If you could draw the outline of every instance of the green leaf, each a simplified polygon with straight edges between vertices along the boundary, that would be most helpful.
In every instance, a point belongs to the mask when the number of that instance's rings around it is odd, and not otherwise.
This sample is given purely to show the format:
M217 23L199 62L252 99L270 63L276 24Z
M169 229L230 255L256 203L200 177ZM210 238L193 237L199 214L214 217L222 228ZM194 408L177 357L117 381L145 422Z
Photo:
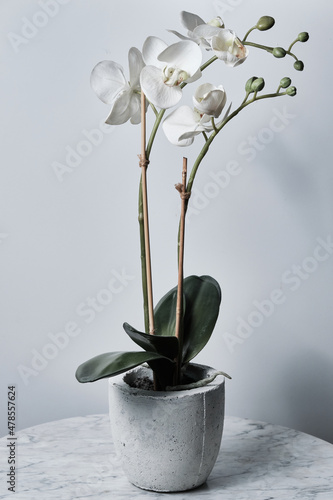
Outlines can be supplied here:
M126 332L129 336L134 342L145 350L151 352L155 352L159 354L167 357L173 360L178 354L179 348L179 344L178 339L174 336L162 336L148 334L138 331L131 326L127 323L124 323L123 326Z
M175 362L174 362L167 358L159 358L159 359L148 361L149 366L153 371L156 377L157 381L157 386L158 390L165 390L166 386L173 385L174 374Z
M105 353L94 357L80 365L77 369L75 375L78 381L82 383L91 382L104 378L111 377L127 371L146 362L152 362L160 359L165 367L165 363L173 365L173 363L169 359L154 352L141 352L119 352Z
M209 276L190 276L185 278L183 283L186 305L184 324L183 353L183 363L187 363L199 353L209 340L215 326L218 317L221 300L221 290L219 285L215 279Z
M176 316L177 292L177 286L163 296L160 300L156 306L154 310L154 321L156 333L156 336L175 336ZM185 296L183 299L183 311L185 308Z
M215 286L216 289L221 303L222 298L222 294L220 286L218 282L212 277L208 275L204 275L199 278L205 281L205 282L210 283Z
M221 300L221 290L219 285L215 279L209 276L190 276L184 279L183 286L184 297L183 302L184 315L183 354L183 364L188 362L196 356L207 343L212 333L218 317ZM175 332L177 291L177 286L165 294L156 306L154 313L156 332L156 336L172 336Z

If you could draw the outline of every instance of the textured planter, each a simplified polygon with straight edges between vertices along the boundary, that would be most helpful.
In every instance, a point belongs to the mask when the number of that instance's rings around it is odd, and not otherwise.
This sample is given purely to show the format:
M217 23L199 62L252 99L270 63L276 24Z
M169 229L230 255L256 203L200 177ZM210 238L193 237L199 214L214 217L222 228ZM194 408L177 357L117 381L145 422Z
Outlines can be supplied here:
M182 491L198 487L206 481L217 459L222 436L224 417L224 376L219 376L207 386L188 390L161 392L133 388L128 384L138 376L150 376L151 372L148 368L140 367L109 380L109 398L111 429L115 447L121 461L123 470L131 483L143 489L163 492ZM198 379L204 379L215 373L214 369L206 366L193 364L188 369Z

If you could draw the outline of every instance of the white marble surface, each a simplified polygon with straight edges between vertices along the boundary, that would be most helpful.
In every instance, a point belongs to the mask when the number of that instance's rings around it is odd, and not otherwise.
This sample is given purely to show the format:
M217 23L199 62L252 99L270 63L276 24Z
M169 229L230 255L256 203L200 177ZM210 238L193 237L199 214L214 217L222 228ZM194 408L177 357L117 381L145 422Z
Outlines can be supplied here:
M120 470L110 437L109 421L107 414L61 420L40 425L18 432L16 449L18 463L16 493L8 492L5 478L8 471L7 437L0 439L0 468L1 474L0 499L33 500L113 499L118 500L127 499L174 499L200 498L228 500L294 500L333 500L333 445L309 435L287 428L254 421L231 417L226 418L221 450L216 465L206 484L194 491L171 494L161 494L140 490L129 483Z

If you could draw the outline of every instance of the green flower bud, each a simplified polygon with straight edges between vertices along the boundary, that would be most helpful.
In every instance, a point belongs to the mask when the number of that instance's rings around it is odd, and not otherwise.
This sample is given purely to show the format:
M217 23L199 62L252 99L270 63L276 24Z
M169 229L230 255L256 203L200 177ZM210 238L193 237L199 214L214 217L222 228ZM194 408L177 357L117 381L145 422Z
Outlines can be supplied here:
M274 57L278 58L282 58L286 56L286 50L284 48L280 47L275 47L272 52Z
M252 83L259 78L255 76L251 78L246 82L245 86L245 90L248 94L249 93L253 92L252 87Z
M254 80L251 86L251 90L254 92L258 92L262 90L263 90L264 86L265 86L265 82L263 78L258 78Z
M286 94L290 96L295 96L297 92L297 91L296 87L292 86L293 87L289 87L286 91Z
M294 68L299 71L303 71L304 67L304 63L301 61L299 60L294 63Z
M270 29L274 26L275 22L274 18L269 16L262 16L257 23L256 28L261 31L269 30Z
M286 88L290 86L291 84L291 79L289 77L286 77L282 78L280 82L280 86L283 88Z
M214 18L210 21L207 24L214 27L224 28L224 23L221 17L220 16L216 16L218 17Z
M303 32L298 35L298 41L303 42L304 42L308 41L309 37L309 34L307 32Z

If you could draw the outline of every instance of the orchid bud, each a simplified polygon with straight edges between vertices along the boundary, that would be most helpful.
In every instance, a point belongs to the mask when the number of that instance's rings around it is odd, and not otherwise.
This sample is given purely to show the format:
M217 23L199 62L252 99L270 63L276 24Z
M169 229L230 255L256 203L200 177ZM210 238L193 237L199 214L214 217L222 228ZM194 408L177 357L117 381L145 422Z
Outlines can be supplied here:
M245 90L247 93L251 93L255 91L252 90L252 83L259 78L255 76L251 78L246 82L245 86Z
M289 87L286 91L286 94L290 96L295 96L297 92L297 91L296 87L292 86L293 87Z
M265 86L265 82L263 78L258 78L254 80L251 86L252 91L254 92L258 92L262 90L263 90L264 86Z
M298 41L303 42L304 42L308 41L309 37L309 34L307 32L303 32L298 35Z
M304 67L304 63L301 61L299 60L294 63L294 68L299 71L303 71Z
M286 56L286 50L284 48L280 47L275 47L272 52L274 57L278 58L282 58Z
M245 61L248 55L248 50L246 46L244 46L240 40L232 30L225 29L221 29L217 35L212 37L211 42L211 47L217 58L224 61L227 65L233 67L238 65Z
M274 26L275 22L274 18L269 16L262 16L257 23L256 28L261 31L265 31L270 29Z
M225 105L227 97L224 89L222 85L217 87L209 83L199 85L193 97L193 101L195 109L202 115L205 114L217 118L221 113Z
M280 86L283 88L288 88L291 84L291 79L288 77L284 77L286 78L282 78L280 82Z
M216 16L218 17L214 18L210 21L207 24L211 26L220 28L224 28L224 23L221 17L220 16Z

